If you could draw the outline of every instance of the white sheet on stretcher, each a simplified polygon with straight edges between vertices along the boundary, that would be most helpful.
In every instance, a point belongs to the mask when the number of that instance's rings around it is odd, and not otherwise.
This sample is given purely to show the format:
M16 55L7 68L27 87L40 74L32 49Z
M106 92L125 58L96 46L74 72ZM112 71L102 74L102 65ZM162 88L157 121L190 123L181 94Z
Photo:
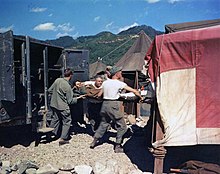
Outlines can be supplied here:
M120 97L124 98L135 97L135 94L131 92L127 93L124 93L120 94ZM140 91L141 96L143 96L147 95L147 90L144 90Z
M127 93L124 93L120 94L120 97L126 98L131 97L135 97L135 94L131 92Z

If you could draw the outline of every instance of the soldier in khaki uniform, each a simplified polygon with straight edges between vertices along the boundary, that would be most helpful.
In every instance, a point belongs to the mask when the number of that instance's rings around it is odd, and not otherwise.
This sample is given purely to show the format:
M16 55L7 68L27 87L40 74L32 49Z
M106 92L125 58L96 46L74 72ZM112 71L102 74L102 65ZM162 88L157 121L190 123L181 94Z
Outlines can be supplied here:
M102 90L99 94L99 95L103 94L103 101L104 99L100 113L101 117L101 122L96 132L95 133L93 142L90 144L90 148L94 148L97 144L99 139L103 136L109 126L112 120L115 124L117 129L116 144L114 149L115 153L119 153L123 152L123 149L121 145L123 140L123 136L126 132L127 130L127 126L125 122L123 113L120 110L120 101L118 101L120 91L124 89L133 93L142 99L142 98L138 91L130 87L125 83L119 80L120 79L122 78L122 71L121 73L122 68L113 66L111 70L110 71L110 78L103 82L102 86Z
M53 134L54 133L57 137L58 133L58 130L62 121L62 129L59 144L60 145L69 143L68 139L69 135L69 131L71 124L72 119L71 118L70 110L69 105L77 103L77 99L84 97L82 96L73 98L73 92L69 83L69 81L73 75L73 73L71 69L67 68L64 72L64 78L57 78L50 88L48 90L49 94L51 94L51 100L50 105L53 112L53 119L52 119L50 127L54 128Z

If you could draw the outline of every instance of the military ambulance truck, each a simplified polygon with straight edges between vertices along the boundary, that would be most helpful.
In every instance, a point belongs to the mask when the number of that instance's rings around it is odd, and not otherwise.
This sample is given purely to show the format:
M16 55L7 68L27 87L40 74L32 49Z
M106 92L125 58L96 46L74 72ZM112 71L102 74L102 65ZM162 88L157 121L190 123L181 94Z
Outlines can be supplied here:
M48 89L54 81L57 78L62 76L65 68L70 66L74 71L73 81L77 79L82 81L89 80L89 54L88 50L79 50L65 49L61 47L49 44L49 43L26 36L21 36L13 35L13 30L0 34L0 126L9 126L31 124L34 130L45 127L45 119L50 118L49 100L48 93Z

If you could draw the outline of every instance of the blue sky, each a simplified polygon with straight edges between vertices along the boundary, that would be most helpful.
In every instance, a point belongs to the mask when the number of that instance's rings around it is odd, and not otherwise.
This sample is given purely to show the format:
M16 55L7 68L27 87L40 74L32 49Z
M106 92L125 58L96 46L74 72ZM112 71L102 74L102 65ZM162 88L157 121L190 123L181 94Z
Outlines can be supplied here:
M44 40L49 39L54 39L65 35L69 35L75 38L82 36L95 35L102 31L109 31L115 34L132 26L141 25L146 25L151 26L157 30L164 31L164 25L169 24L185 22L214 19L220 18L220 0L0 0L0 32L3 32L12 29L15 35L28 35L35 38Z

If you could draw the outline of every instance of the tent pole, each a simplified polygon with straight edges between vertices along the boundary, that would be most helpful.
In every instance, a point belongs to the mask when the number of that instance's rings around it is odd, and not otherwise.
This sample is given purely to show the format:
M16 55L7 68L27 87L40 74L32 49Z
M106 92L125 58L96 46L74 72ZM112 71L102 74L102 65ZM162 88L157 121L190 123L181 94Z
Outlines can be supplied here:
M136 107L135 106L136 110L137 118L140 117L140 103L135 104L134 102L134 104ZM135 74L135 89L139 90L138 89L138 72L136 69Z
M154 174L159 174L163 173L164 157L165 159L166 149L163 147L165 146L160 146L156 148L150 148L150 152L153 154L154 158ZM156 104L155 113L155 119L156 123L155 128L155 137L156 141L159 140L163 139L164 134L163 131L163 126L159 113L158 107Z
M164 133L164 129L163 124L161 119L159 110L157 102L157 97L155 97L153 106L154 111L153 116L154 117L152 133L152 141L155 140L155 141L163 139ZM166 149L163 147L165 146L160 146L156 148L150 148L150 151L154 157L154 174L162 174L163 172L164 160L166 152ZM154 79L157 79L156 75L156 71L159 72L159 68L161 67L158 67L158 69L155 69L155 65L157 65L159 66L158 61L157 63L153 57L151 64L152 64L152 66L154 74ZM155 80L155 94L156 94L157 84ZM156 96L158 95L154 95Z
M138 73L136 69L135 74L135 89L138 89Z

